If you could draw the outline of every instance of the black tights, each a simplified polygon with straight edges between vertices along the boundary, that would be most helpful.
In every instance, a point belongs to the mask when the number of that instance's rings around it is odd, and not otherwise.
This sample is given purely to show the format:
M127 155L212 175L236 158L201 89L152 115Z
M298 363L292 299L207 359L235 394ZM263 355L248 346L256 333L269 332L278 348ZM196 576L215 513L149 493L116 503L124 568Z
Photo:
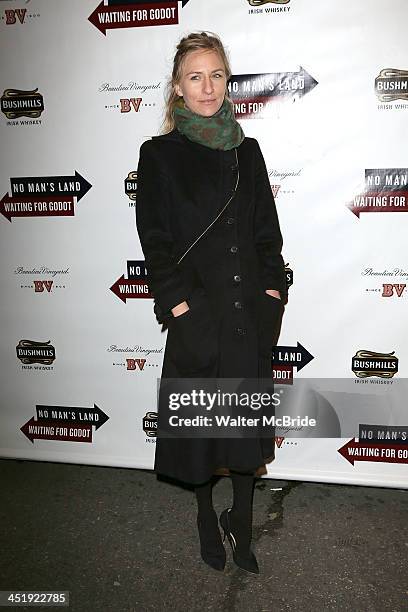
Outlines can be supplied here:
M230 524L232 533L236 535L237 549L237 553L247 555L251 543L252 533L252 508L254 485L254 473L245 473L230 470L233 490L233 504L230 513ZM213 508L212 493L212 488L215 480L212 478L202 485L195 487L198 509L198 516L207 524L208 528L215 529L218 533L217 516Z

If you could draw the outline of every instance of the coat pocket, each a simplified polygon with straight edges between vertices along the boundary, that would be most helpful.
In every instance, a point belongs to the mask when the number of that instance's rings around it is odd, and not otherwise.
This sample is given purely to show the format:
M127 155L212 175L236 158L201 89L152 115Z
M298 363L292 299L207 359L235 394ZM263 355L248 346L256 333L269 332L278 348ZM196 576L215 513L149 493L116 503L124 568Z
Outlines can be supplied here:
M271 357L272 349L276 344L278 338L282 316L284 311L284 305L282 300L268 294L263 291L259 301L258 332L259 354L264 357Z
M209 302L203 290L195 291L188 300L189 310L181 315L172 318L169 324L170 345L169 349L170 355L181 375L204 376L212 370L218 357L218 341L216 325L213 319Z

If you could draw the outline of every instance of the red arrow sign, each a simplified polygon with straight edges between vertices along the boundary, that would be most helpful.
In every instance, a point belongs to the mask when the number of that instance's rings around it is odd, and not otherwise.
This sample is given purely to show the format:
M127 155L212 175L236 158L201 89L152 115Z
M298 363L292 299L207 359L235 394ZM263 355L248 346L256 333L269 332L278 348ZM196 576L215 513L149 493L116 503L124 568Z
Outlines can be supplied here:
M0 201L0 213L4 216L11 222L11 217L31 217L54 216L74 216L74 203L73 196L46 196L24 197L20 198L16 197L11 197L6 193Z
M377 443L361 443L353 438L338 450L341 455L353 465L355 461L366 461L392 463L400 463L404 464L408 463L408 445L396 445Z
M272 370L272 377L275 382L279 384L284 384L293 385L293 366L277 365L273 365Z
M408 212L408 191L403 191L401 190L388 192L384 191L378 192L368 192L361 195L357 195L351 203L347 204L347 207L359 218L361 213L390 212Z
M110 288L111 291L125 303L126 303L126 299L139 298L148 298L152 299L153 297L149 290L147 283L145 281L129 279L125 279L123 274Z
M33 416L28 422L23 425L20 429L25 436L33 443L35 439L53 440L79 442L92 442L92 425L87 423L85 424L68 423L64 421L48 420L36 421Z
M174 24L178 24L178 2L174 1L146 4L122 5L105 6L103 0L88 18L89 21L106 36L106 29L155 26Z

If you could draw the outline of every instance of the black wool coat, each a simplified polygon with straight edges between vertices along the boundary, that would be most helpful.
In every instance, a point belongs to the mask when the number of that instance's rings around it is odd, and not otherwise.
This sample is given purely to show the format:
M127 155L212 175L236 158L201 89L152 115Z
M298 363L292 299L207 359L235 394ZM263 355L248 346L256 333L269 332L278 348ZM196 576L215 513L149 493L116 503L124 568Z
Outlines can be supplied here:
M286 279L283 259L281 255L282 239L275 205L264 160L258 143L255 139L246 137L238 148L228 151L214 150L189 140L176 129L171 132L144 142L140 150L136 214L136 222L148 274L148 282L157 307L168 320L168 331L161 380L184 378L271 378L271 351L277 340L286 297ZM228 473L229 469L254 470L265 474L265 463L274 457L274 438L195 438L173 439L159 435L165 411L159 406L159 427L156 445L155 470L159 473L194 484L208 480L213 473ZM186 299L191 310L177 317L171 316L171 309ZM266 288L279 290L283 299L279 300L265 293ZM209 226L208 230L177 264L182 255ZM229 204L217 219L218 214L229 200Z

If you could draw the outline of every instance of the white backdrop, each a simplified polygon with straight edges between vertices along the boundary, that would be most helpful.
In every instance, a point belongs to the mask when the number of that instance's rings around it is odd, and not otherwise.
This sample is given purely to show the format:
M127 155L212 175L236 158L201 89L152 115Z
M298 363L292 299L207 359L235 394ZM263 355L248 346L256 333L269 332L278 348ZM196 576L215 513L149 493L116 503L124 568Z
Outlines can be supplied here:
M198 29L218 32L229 50L233 71L231 89L244 133L259 140L269 172L284 237L284 256L293 277L274 366L278 371L299 342L310 357L304 367L285 368L293 378L346 379L368 397L391 390L408 375L406 234L408 191L408 45L406 33L408 10L406 0L307 1L220 0L136 3L123 7L97 5L99 0L8 0L0 2L1 98L0 132L1 136L1 375L0 456L146 468L153 466L156 380L160 373L165 338L156 324L144 279L143 256L135 228L136 172L140 144L159 132L165 81L169 74L175 45L182 35ZM277 439L277 459L268 466L268 477L407 487L408 417L404 408L360 412L358 404L347 406L356 422L390 434L388 440L357 438L300 439L284 435ZM361 360L376 362L351 365L357 351L369 352ZM154 20L161 8L173 24ZM357 451L338 452L347 443ZM154 17L151 25L136 18ZM334 412L343 410L330 398Z

